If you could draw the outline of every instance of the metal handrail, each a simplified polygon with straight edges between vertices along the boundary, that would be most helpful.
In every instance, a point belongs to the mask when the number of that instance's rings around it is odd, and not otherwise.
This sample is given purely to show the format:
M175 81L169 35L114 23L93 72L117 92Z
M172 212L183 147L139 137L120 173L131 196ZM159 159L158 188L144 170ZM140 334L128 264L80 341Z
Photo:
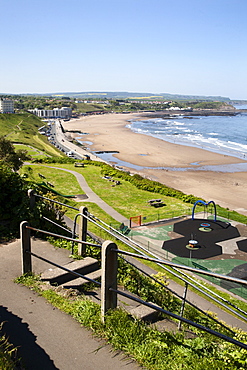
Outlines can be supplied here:
M101 286L101 283L93 279L89 278L88 277L83 275L79 273L69 269L56 263L49 260L34 253L26 250L25 252L43 261L48 263L65 271L70 273L71 274L77 276L75 277L80 277L84 279L94 283Z
M63 203L49 198L42 196L38 194L33 194L34 196L47 200L60 205L65 206L72 209L79 211L79 209L69 205Z
M101 248L101 245L95 244L89 242L81 241L82 240L72 238L57 234L53 233L43 230L31 227L32 226L26 226L26 228L31 230L39 232L50 235L56 237L57 237L68 240L74 242L76 242L82 244L91 245L89 246L97 247Z
M132 263L128 260L127 261L124 257L120 256L123 260L139 271L143 274L149 277L149 278L157 283L174 295L178 298L185 303L186 303L206 316L217 323L218 324L229 331L233 334L235 334L235 332L224 324L224 323L218 320L207 312L197 306L184 297L180 296L179 294L157 279L153 276L149 275L149 274L139 267L138 267Z
M193 283L187 280L187 279L191 279L190 276L181 271L178 271L175 266L171 266L171 262L167 261L166 265L170 265L172 268L172 270L160 263L162 260L153 253L148 250L125 235L124 235L95 216L88 212L87 211L88 215L84 214L83 216L87 218L91 222L125 244L145 256L148 254L157 257L155 263L166 271L173 274L176 277L182 281L200 292L209 298L216 302L229 311L243 319L246 320L246 317L244 317L237 312L226 305L214 297L212 296L214 295L218 297L229 305L233 307L237 310L247 315L247 313L242 310L227 300L225 298L221 297L198 282L196 284L200 285L203 289L201 289ZM79 211L79 209L57 201L35 194L33 195L50 201L73 209ZM191 269L191 271L196 273L205 274L205 271L192 268L183 268L187 270ZM240 284L247 284L244 280L238 279L241 280ZM73 240L69 239L73 242L78 242L77 238ZM186 277L185 278L177 274L176 271ZM210 292L209 294L202 290L204 289ZM220 274L219 278L224 278L224 276ZM96 222L95 220L103 224L103 226ZM142 253L139 249L143 250L146 254ZM183 265L177 265L182 269ZM101 247L98 245L94 245L92 246ZM90 245L90 243L86 243L84 244ZM141 258L139 254L139 258Z
M146 306L154 309L168 315L173 318L192 326L197 328L210 334L218 337L226 341L234 344L242 348L247 350L247 344L238 341L232 338L201 325L187 319L183 317L166 310L152 303L147 302L116 289L110 287L109 290L118 294L129 298ZM26 253L37 258L68 272L73 275L94 283L101 286L101 283L95 280L67 268L38 255L34 253L29 250L25 250L25 254ZM112 249L110 251L132 256L133 257L140 258L148 260L156 260L153 258L136 254L116 249ZM47 234L56 235L56 234L42 230L37 229L26 225L26 229L28 229L43 232ZM71 238L60 236L71 241L74 238ZM157 260L161 263L167 263L167 261L163 261ZM187 266L177 265L182 268Z
M168 261L154 258L133 253L126 251L115 249L114 251L122 254L131 256L137 258L148 260L153 262L157 262L163 264L168 265L172 267L175 267L197 273L199 272L203 274L230 281L238 283L245 285L247 285L247 280L243 280L238 278L233 277L219 274L215 273L209 271L199 270L195 268L183 265L181 265Z
M234 344L242 348L247 350L247 344L238 341L225 335L208 328L196 323L189 320L183 317L166 310L165 310L158 306L148 302L142 300L134 296L132 296L124 292L117 289L109 288L109 290L118 294L124 296L133 300L146 306L154 309L170 316L174 318L175 319L182 321L201 330L205 331L211 334Z
M49 222L65 231L71 234L71 231L68 229L57 223L52 220L51 220L48 218L44 216L42 216L43 219Z

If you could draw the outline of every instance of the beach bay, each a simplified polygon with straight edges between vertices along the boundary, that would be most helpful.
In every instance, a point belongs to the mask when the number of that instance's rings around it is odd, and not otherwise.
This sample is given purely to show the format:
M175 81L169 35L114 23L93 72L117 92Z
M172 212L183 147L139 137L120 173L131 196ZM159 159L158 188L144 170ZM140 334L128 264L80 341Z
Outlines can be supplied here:
M132 173L138 173L146 177L182 191L187 194L192 194L207 201L212 200L217 204L243 214L247 215L247 172L224 172L199 170L198 167L207 166L218 166L229 165L234 166L245 161L233 156L221 154L199 148L182 145L165 141L154 137L139 133L133 132L130 128L126 127L130 122L128 121L145 119L147 115L143 113L118 114L112 113L113 114L95 115L87 116L61 123L65 130L85 133L81 137L81 141L86 143L86 145L90 151L111 151L118 152L112 155L111 162L118 164L118 160L123 161L124 165L120 165ZM78 137L78 134L71 133L71 136Z

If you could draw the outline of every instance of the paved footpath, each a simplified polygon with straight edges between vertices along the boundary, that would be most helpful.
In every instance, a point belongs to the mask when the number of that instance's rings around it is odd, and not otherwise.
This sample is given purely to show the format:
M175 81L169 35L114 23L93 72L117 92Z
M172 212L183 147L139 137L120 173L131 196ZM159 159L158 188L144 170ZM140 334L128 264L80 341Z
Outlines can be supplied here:
M55 369L64 370L93 370L97 369L132 370L141 369L136 363L121 353L117 353L103 341L94 337L90 331L84 328L70 316L53 307L43 298L24 286L14 283L14 279L21 275L21 250L20 239L11 243L0 246L0 322L5 322L2 331L7 334L10 342L19 347L19 354L23 359L27 370L51 370ZM63 250L57 250L48 243L38 240L32 240L32 252L62 264L69 262L69 251ZM33 257L33 271L38 274L51 266Z
M57 170L61 170L73 174L76 178L80 186L87 196L87 198L83 200L87 202L92 202L96 204L103 210L108 214L115 220L119 222L124 223L128 226L129 221L128 219L119 213L113 208L110 206L97 195L88 185L83 175L82 175L76 171L71 170L57 167L49 166L45 165L45 167L53 168ZM83 201L82 204L83 206Z

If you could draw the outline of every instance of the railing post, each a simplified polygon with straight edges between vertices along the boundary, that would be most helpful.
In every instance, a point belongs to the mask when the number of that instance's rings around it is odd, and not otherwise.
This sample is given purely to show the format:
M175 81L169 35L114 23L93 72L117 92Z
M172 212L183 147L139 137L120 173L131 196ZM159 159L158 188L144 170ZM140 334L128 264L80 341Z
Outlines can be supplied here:
M183 299L180 311L180 316L183 317L184 310L185 306L185 302L187 294L188 287L188 283L186 281L183 295ZM182 325L181 319L178 324L178 330L182 329L181 328L181 323Z
M31 254L26 252L31 252L31 247L30 230L25 227L29 225L27 221L23 221L20 225L21 246L22 248L22 274L29 273L33 272L32 271Z
M35 199L34 190L30 189L28 191L28 196L30 199L30 208L33 209L35 204Z
M117 289L117 269L118 259L117 252L112 251L117 248L116 244L110 241L105 241L102 245L102 268L101 291L101 316L103 323L108 309L115 309L117 306L117 293L108 289L110 288Z
M87 234L87 218L84 216L87 215L88 208L84 206L81 206L79 209L81 216L79 219L79 240L86 242ZM85 255L86 251L86 244L82 244L80 243L78 247L78 255L82 256Z

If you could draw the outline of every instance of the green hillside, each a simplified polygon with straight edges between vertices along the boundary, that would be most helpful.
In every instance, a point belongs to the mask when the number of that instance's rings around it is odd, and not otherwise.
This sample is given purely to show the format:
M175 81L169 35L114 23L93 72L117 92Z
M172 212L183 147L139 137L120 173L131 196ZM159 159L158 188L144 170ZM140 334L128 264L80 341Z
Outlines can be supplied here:
M61 153L49 143L46 137L38 133L38 129L45 124L39 118L32 114L28 113L22 113L20 114L0 114L0 130L1 136L4 136L13 143L19 143L29 145L46 152L49 155L54 155L61 156Z
M52 94L46 94L46 96L61 97L65 97L87 99L133 99L140 98L153 99L158 100L156 99L175 100L188 100L209 101L215 101L230 102L230 99L228 97L216 96L187 95L176 94L162 93L146 93L119 91L114 92L108 91L103 92L95 91L88 91L84 92L63 92Z

